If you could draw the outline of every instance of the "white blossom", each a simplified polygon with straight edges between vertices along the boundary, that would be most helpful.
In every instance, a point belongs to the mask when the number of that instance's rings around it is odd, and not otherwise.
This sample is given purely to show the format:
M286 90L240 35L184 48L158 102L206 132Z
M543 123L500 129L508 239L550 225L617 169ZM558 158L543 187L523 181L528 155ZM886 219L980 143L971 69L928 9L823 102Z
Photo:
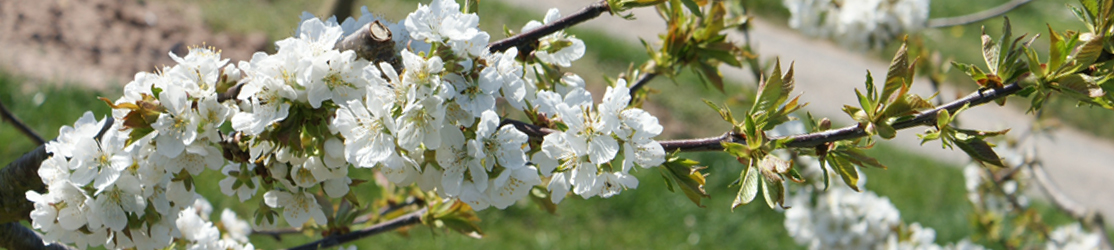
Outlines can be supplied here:
M308 220L312 219L318 224L323 224L327 222L324 212L311 193L305 192L291 192L275 190L271 190L264 194L264 200L267 205L274 208L283 208L283 216L289 225L298 227L306 223Z
M92 181L97 191L101 191L115 182L123 170L132 164L132 159L125 148L127 137L127 131L120 131L120 123L116 123L112 128L107 129L99 140L94 139L93 136L87 135L79 139L73 152L73 158L69 160L74 171L70 179L75 185L84 186Z
M395 150L395 139L392 132L396 131L394 119L389 114L387 108L390 103L382 100L370 91L366 102L359 100L352 100L337 110L337 115L330 126L332 130L344 136L345 152L345 158L357 167L370 168L387 159Z
M582 57L585 52L585 46L582 40L575 38L575 36L569 36L563 31L558 31L538 39L539 49L534 52L538 59L543 62L557 65L563 67L570 67L572 62ZM521 32L527 32L538 28L545 24L553 23L562 17L557 8L551 8L547 13L544 19L544 22L530 21L521 29Z
M913 32L926 27L927 23L929 7L929 0L899 0L895 1L879 0L783 0L784 4L791 14L789 25L805 34L816 37L830 38L845 46L856 49L879 48L904 33Z
M343 103L360 97L364 90L370 83L363 78L362 71L369 63L365 60L356 60L356 53L350 50L342 52L335 50L329 50L318 56L312 58L311 64L305 75L306 90L309 103L313 108L319 108L324 101L330 100L336 103Z
M524 166L514 169L505 169L499 176L492 180L492 183L488 189L487 193L491 206L501 209L505 208L528 195L533 186L541 184L541 180L537 173L537 169L531 166Z
M528 136L524 133L514 128L514 126L507 126L499 127L501 121L495 112L490 110L483 113L479 124L476 130L476 138L469 141L469 151L473 153L473 158L482 159L485 169L490 170L497 163L502 166L509 169L516 169L525 166L526 162L526 157L523 146L528 141Z
M240 219L235 212L227 208L224 208L221 213L220 220L227 237L232 239L240 243L248 243L248 235L250 235L252 231L250 224L246 221Z
M250 111L236 113L232 119L232 126L235 130L244 132L249 135L257 135L261 133L271 124L285 119L289 113L289 109L291 105L289 101L295 99L297 95L291 86L287 85L279 78L264 76L256 76L244 84L238 98L246 102L250 105Z
M1102 238L1104 236L1096 232L1086 232L1079 223L1074 223L1058 227L1049 234L1049 239L1045 246L1046 249L1100 249Z
M449 196L457 196L462 194L465 185L471 186L477 192L481 192L485 191L488 180L487 172L480 159L475 157L476 153L471 151L471 147L468 147L461 131L457 129L442 129L442 145L436 152L437 162L444 170L441 180L440 190ZM465 179L466 172L469 174L470 180Z

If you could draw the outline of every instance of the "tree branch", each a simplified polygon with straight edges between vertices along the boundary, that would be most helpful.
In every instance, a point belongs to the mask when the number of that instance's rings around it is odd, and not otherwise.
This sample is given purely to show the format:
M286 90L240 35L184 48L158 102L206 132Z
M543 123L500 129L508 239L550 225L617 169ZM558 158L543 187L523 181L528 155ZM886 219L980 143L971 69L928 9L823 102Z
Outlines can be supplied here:
M0 224L0 248L13 249L42 250L66 250L73 249L66 246L58 244L53 244L45 245L39 234L25 227L17 222L7 222L9 223Z
M1016 82L999 89L979 90L962 98L928 111L918 114L911 119L899 121L892 125L894 129L899 130L918 126L934 124L938 112L942 110L953 112L967 105L976 106L1016 93L1023 88ZM800 148L810 148L826 143L868 136L865 130L857 125L852 125L843 128L806 134L770 138L771 140L792 139L786 146ZM741 136L733 136L728 133L721 136L699 139L673 140L659 141L668 153L676 150L687 151L710 151L723 150L721 142L734 142L738 143L744 141Z
M277 241L281 241L282 235L289 234L301 234L302 230L299 228L280 228L282 229L266 230L253 230L250 234L257 234L271 237ZM388 206L382 207L376 212L379 216L383 216L387 214L412 205L419 205L424 204L424 201L412 197L405 202L398 204L388 204ZM367 222L372 217L372 213L368 213L360 216L353 221L352 224L361 224Z
M40 145L35 149L25 154L9 164L4 168L0 170L0 223L7 223L16 222L29 219L29 214L34 208L32 203L26 199L26 191L46 192L46 188L38 174L38 170L42 162L51 155L46 152L45 145ZM105 124L95 138L99 139L113 124L113 118L109 116L105 119Z
M659 74L651 72L647 72L640 75L638 79L636 79L632 85L629 90L629 94L632 95L647 84Z
M1049 196L1054 205L1074 218L1078 220L1092 231L1101 234L1100 238L1105 249L1114 249L1109 238L1105 223L1102 214L1079 203L1066 196L1063 191L1053 184L1053 181L1043 169L1043 164L1038 161L1031 164L1028 164L1036 182L1042 191Z
M492 52L497 52L506 50L512 47L518 47L520 54L528 54L534 50L534 46L528 46L540 38L583 22L594 18L605 12L610 12L610 7L606 0L601 0L586 7L573 14L564 17L554 22L546 24L538 28L504 39L489 44L488 49Z
M397 71L402 71L401 62L399 58L399 54L395 49L395 44L392 38L392 31L378 21L375 21L366 25L354 33L337 42L336 47L339 51L353 50L359 58L363 58L373 62L387 62L393 66Z
M38 192L45 192L46 188L38 174L38 170L41 163L49 157L44 145L40 145L35 149L30 152L25 154L2 169L0 169L0 223L16 223L21 220L29 219L29 214L34 208L32 203L26 199L26 192L32 190Z
M960 25L964 25L981 21L1005 14L1005 13L1032 1L1033 0L1013 0L993 8L971 14L956 17L938 18L931 19L927 21L927 28L942 28Z
M424 214L428 211L428 206L391 220L387 221L356 231L346 234L327 237L323 239L289 249L292 250L303 250L318 249L332 247L362 238L394 230L401 227L420 223Z
M0 116L1 114L4 120L12 124L22 133L36 143L36 145L43 145L46 141L39 135L33 130L24 123L17 117L0 101Z
M244 82L242 81L236 84L228 89L224 92L218 94L217 100L220 104L227 100L235 100L238 96L242 89Z

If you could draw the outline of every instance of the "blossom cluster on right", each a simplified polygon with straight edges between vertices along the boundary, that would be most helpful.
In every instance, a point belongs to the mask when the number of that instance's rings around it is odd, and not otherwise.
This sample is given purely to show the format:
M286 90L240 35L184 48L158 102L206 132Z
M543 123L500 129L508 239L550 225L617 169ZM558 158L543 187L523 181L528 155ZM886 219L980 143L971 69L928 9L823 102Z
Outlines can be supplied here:
M925 28L927 24L929 8L929 0L783 0L784 5L789 11L791 15L789 22L789 26L809 36L832 39L844 46L861 50L881 47L903 34L912 32Z

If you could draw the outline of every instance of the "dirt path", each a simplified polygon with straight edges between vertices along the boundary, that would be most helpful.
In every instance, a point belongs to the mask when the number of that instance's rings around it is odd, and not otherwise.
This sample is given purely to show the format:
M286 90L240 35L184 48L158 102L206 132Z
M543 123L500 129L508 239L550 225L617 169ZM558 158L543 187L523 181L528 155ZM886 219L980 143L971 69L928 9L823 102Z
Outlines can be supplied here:
M785 30L757 19L751 38L756 45L759 54L765 57L779 56L783 62L795 61L796 65L796 75L797 92L803 92L802 100L810 103L808 109L816 115L830 118L844 124L853 123L840 109L844 104L857 103L853 94L853 88L862 88L867 69L873 72L876 78L884 77L888 64L871 56L849 52L828 42L813 40L791 30ZM1037 155L1042 160L1055 183L1067 192L1069 197L1090 207L1098 209L1105 215L1114 217L1114 144L1100 139L1071 128L1064 128L1054 132L1054 139L1040 138L1034 142L1040 145ZM597 29L624 39L633 46L638 46L638 36L655 42L657 33L664 30L664 24L652 9L642 9L634 12L637 20L629 21L606 15L588 22L584 26ZM1023 110L988 105L970 109L961 115L965 127L980 129L991 129L1014 128L1012 134L1022 134L1031 122L1031 117L1026 116ZM940 149L939 143L935 142L921 146L915 134L924 130L914 128L900 132L895 140L886 143L911 151L922 152L945 162L964 165L969 158L961 152ZM501 0L516 6L543 13L549 8L555 7L565 14L572 13L595 1L590 0L537 1L533 0ZM917 79L912 91L926 97L932 95L927 79ZM752 77L747 71L736 69L724 71L725 77L746 80ZM946 85L940 92L949 97L958 90ZM733 34L732 40L742 41L742 34ZM902 167L895 163L890 167Z
M2 0L0 7L0 69L28 78L29 82L68 83L80 83L88 87L104 90L121 87L132 79L136 72L155 70L157 66L174 64L167 51L185 56L189 46L206 45L221 49L222 55L235 61L249 59L252 52L266 48L268 41L262 33L243 35L219 34L209 30L201 19L200 10L192 5L163 2L124 0ZM35 88L34 84L25 84L24 88Z

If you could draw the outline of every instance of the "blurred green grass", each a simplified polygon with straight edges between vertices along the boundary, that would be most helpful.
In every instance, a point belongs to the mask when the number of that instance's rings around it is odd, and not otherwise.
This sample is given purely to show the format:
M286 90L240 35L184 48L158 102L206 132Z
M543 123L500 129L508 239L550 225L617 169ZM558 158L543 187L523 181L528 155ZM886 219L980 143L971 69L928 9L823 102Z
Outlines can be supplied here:
M591 248L647 249L699 248L790 249L800 248L785 231L782 213L767 208L761 201L730 211L729 206L737 190L727 187L737 176L743 166L732 158L715 153L691 153L686 155L709 167L708 192L713 198L705 201L706 208L696 207L681 193L668 193L656 169L641 169L634 174L640 179L640 188L626 191L610 199L569 197L560 205L557 215L551 215L525 201L505 210L488 209L479 212L487 238L479 240L418 226L404 234L388 233L354 242L362 248L485 248L574 249ZM887 170L864 170L869 177L867 188L890 198L902 213L904 220L936 229L938 243L954 242L972 233L972 228L965 215L971 210L965 199L963 176L959 168L882 145L868 152L891 167ZM646 108L659 117L672 138L718 135L729 127L698 99L703 98L719 103L727 103L735 110L744 110L750 100L752 83L729 83L724 94L697 84L694 76L684 74L674 83L660 78L650 86L665 94L653 95ZM91 106L100 118L109 110L95 97L104 96L112 99L119 96L118 90L104 94L75 88L49 87L28 92L17 77L0 75L1 100L46 138L54 138L59 126L70 124ZM320 12L320 5L312 1L228 1L198 0L192 2L201 5L207 23L216 29L241 32L263 30L273 39L290 35L302 10ZM601 78L606 75L612 76L626 68L628 62L639 62L646 58L641 48L613 42L608 35L586 30L574 29L570 32L583 39L589 47L588 55L572 70L594 84L593 93L599 94ZM504 23L513 31L530 19L541 19L542 14L513 9L492 1L484 1L480 6L484 14L481 26L498 39ZM250 215L262 194L244 203L219 193L218 186L210 184L197 186L216 208L230 207L243 217ZM363 1L359 3L374 6L372 12L398 21L416 6L417 1ZM7 125L0 130L0 140L9 142L3 153L3 159L9 162L34 146ZM292 235L278 241L262 236L252 236L257 248L266 249L295 246L316 237ZM224 177L214 171L208 171L197 180L216 181ZM40 105L33 103L34 91L42 92L47 100ZM1049 217L1065 222L1064 216L1043 209ZM359 191L374 195L378 191L365 189Z

